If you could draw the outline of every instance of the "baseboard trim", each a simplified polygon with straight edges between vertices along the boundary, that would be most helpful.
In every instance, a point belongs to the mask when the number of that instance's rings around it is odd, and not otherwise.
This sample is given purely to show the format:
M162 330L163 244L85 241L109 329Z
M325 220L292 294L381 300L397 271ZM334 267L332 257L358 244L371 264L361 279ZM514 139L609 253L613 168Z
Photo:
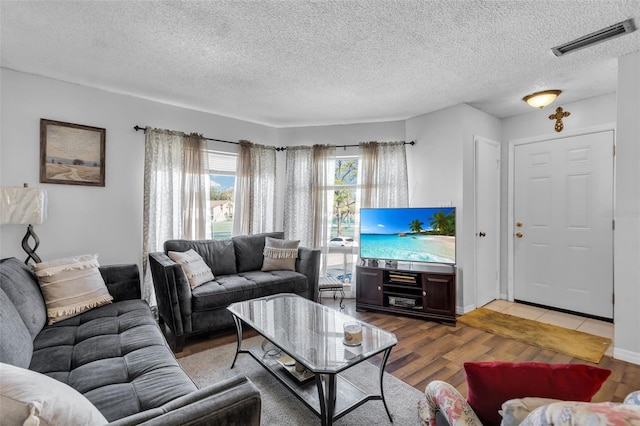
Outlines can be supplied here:
M614 346L613 353L613 359L624 361L638 365L640 365L640 353L636 352L629 351L624 349L616 348Z
M456 306L456 314L459 315L463 315L476 309L476 305L475 304L471 304L464 307Z

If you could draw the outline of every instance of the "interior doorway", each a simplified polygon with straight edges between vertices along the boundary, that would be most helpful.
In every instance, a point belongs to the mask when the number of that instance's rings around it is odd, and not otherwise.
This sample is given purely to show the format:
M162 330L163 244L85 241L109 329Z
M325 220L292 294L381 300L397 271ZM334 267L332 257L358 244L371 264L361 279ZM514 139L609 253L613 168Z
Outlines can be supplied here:
M475 141L475 210L476 214L475 223L475 267L476 307L480 307L494 300L499 298L500 268L500 155L500 143L492 140L476 136Z

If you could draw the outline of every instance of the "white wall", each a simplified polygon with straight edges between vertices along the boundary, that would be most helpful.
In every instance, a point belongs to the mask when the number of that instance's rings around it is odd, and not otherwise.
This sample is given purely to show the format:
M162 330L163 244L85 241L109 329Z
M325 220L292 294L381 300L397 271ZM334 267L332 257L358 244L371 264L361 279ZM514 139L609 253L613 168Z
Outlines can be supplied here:
M232 141L246 139L262 144L277 145L279 132L274 128L158 103L13 71L2 69L0 73L1 103L0 186L21 186L25 181L31 187L41 187L49 192L48 222L34 227L41 241L38 253L43 260L86 253L97 253L102 264L125 263L141 264L144 151L144 133L134 131L133 126L138 125L201 133L208 137ZM42 118L106 128L106 187L95 187L39 183L39 121ZM0 258L15 256L23 260L26 256L21 247L21 241L27 226L17 225L1 225L0 230ZM235 145L217 143L222 150L235 149Z
M616 195L615 218L616 224L614 244L615 307L614 309L615 335L614 357L638 364L640 364L640 184L640 53L618 58L618 83L616 149Z
M474 248L474 223L475 213L473 197L475 177L474 168L474 134L495 140L500 140L500 120L465 104L455 106L406 120L406 138L417 142L408 161L410 201L411 206L456 206L457 262L457 304L459 313L471 309L475 301L475 278L472 273L475 259Z

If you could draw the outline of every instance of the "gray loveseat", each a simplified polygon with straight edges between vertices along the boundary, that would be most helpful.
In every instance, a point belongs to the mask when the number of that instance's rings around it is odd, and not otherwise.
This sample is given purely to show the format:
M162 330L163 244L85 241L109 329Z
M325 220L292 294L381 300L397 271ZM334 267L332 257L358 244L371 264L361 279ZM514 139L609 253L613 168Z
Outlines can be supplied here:
M179 365L162 334L146 302L140 300L140 283L137 265L122 265L101 267L100 271L114 302L84 312L77 316L49 325L44 301L37 279L28 266L15 258L0 259L0 362L46 375L70 386L86 397L108 421L115 425L198 425L258 425L260 421L261 398L257 389L245 376L239 376L199 389ZM12 367L0 365L0 382L8 382ZM11 390L3 385L2 397Z
M298 249L295 271L261 271L264 259L265 237L284 239L283 231L261 234L238 236L223 240L169 240L164 243L164 252L149 253L149 265L151 269L160 319L168 326L174 336L176 352L181 352L185 337L195 334L223 329L233 326L233 320L226 308L231 303L282 293L294 293L312 300L316 299L317 295L320 261L320 251L302 247ZM213 272L214 280L191 289L182 268L167 256L169 251L185 252L192 249L198 253Z

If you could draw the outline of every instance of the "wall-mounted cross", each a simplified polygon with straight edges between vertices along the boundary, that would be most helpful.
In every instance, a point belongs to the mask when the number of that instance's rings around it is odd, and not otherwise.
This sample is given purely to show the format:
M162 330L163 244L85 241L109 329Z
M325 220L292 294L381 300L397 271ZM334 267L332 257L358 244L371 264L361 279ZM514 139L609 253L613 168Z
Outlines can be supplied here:
M563 123L562 119L569 116L571 112L565 111L564 112L562 107L557 107L556 110L555 114L550 115L549 118L551 120L556 120L555 125L554 127L556 132L560 132L562 131L564 126Z

